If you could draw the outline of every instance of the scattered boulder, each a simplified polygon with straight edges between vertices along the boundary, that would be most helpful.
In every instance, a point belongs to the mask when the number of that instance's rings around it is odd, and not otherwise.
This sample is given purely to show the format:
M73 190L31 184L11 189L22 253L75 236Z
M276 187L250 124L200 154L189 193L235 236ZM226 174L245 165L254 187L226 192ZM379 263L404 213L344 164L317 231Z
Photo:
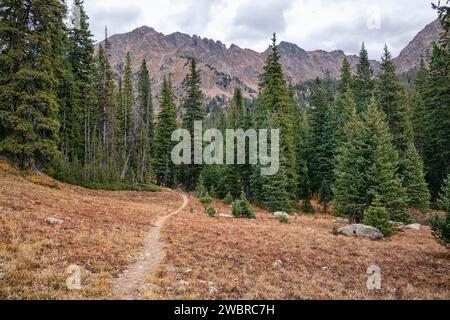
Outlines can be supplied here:
M56 218L52 217L46 217L48 218L44 219L44 222L50 225L59 225L63 223L64 221L61 219Z
M361 237L368 238L374 240L379 240L384 238L383 234L376 228L372 227L373 226L368 226L361 224L353 224L341 228L336 231L340 234L343 234L348 236L357 237Z
M219 213L218 216L218 217L227 218L233 218L235 217L230 214L223 213Z
M283 266L283 262L280 260L276 260L273 264L273 269L281 269Z
M190 268L186 268L184 271L185 274L193 272L192 271L192 269Z
M286 212L280 211L276 212L273 212L272 216L275 218L289 218L289 216Z
M335 221L335 222L339 224L343 224L347 225L351 223L350 222L349 220L345 218L337 217Z
M403 229L405 226L405 224L401 222L391 221L390 222L390 223L394 228L399 229Z
M405 227L406 229L419 230L421 229L421 225L419 223L415 223L415 224L406 225Z

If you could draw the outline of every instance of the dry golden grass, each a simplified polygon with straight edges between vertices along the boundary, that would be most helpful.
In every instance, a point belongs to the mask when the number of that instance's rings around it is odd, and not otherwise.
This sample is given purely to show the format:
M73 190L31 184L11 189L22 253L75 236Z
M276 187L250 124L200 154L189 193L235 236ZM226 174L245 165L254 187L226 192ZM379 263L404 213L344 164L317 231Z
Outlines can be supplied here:
M168 191L154 193L148 192L110 192L89 190L57 182L45 176L35 176L20 177L19 171L0 160L0 299L50 299L111 298L111 281L139 252L144 237L155 219L176 209L181 203L179 196ZM82 269L81 290L68 290L66 286L66 268L73 263ZM62 225L49 225L43 221L48 217L53 217L65 220Z
M197 201L191 197L189 207L182 213L170 219L163 228L163 238L166 243L167 256L156 272L148 278L147 282L154 285L145 297L149 299L450 299L450 252L435 241L426 226L419 231L407 230L395 234L390 240L374 241L337 236L332 233L334 218L327 216L298 216L291 219L291 224L283 224L270 218L269 214L258 210L256 221L240 219L209 218ZM366 273L368 266L376 264L381 268L382 289L378 291L368 291L366 283L368 277ZM230 208L215 202L214 207L220 212L229 212ZM283 269L273 270L273 263L278 259L283 262ZM208 293L211 286L219 291Z

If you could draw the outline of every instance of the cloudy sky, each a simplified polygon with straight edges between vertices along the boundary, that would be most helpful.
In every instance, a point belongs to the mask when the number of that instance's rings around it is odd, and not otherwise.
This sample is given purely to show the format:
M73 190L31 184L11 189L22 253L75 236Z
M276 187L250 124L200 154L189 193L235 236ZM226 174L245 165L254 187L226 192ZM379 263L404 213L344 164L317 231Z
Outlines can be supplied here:
M272 32L277 32L279 40L292 42L307 50L321 49L329 51L337 49L343 50L348 54L358 53L361 42L365 41L372 59L378 59L386 42L396 56L421 29L436 18L436 14L431 8L431 0L379 0L375 1L357 0L177 0L85 0L85 6L90 19L91 29L97 41L103 37L105 24L108 26L109 34L124 33L146 24L165 34L169 34L177 31L221 41L229 46L233 43L241 47L262 51L267 48Z

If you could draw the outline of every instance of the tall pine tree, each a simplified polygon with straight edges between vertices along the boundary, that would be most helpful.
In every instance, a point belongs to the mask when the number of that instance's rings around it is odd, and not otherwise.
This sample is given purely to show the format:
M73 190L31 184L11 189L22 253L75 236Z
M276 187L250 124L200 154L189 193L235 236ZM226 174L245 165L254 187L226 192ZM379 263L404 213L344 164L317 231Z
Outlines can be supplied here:
M0 11L0 49L1 53L0 64L0 123L0 153L7 155L15 161L23 168L31 168L42 167L59 157L58 144L60 123L57 90L61 74L64 55L64 43L65 37L63 20L66 13L65 5L58 0L42 0L37 2L25 1L8 1L3 1Z
M171 151L175 144L171 140L172 132L177 129L176 114L176 108L174 100L171 82L170 78L164 78L163 84L161 89L160 98L160 111L158 115L158 121L156 125L154 146L155 150L154 168L158 184L162 186L172 187L175 182L175 167L171 159Z

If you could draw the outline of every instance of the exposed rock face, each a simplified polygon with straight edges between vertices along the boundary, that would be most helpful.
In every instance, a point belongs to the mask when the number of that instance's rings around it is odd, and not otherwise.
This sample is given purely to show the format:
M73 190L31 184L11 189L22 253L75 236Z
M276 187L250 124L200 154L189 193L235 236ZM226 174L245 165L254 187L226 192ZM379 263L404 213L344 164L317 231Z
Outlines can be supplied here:
M369 226L361 224L352 224L338 229L338 233L354 237L361 237L368 238L374 240L379 240L384 238L383 234L376 228Z
M441 28L439 20L435 20L418 33L412 41L403 49L398 57L394 59L398 72L401 73L407 72L420 64L420 57L423 56L425 61L429 61L432 50L433 43L439 41L439 35L441 31Z
M188 71L188 58L193 57L199 61L199 67L202 80L202 88L206 96L213 97L219 95L231 97L235 86L240 86L248 98L256 96L258 88L258 77L262 70L267 56L270 52L270 48L261 53L248 49L243 49L233 44L228 48L221 42L177 32L169 35L162 34L149 27L144 26L127 33L109 37L110 49L108 53L111 63L116 71L123 71L126 52L130 52L133 62L133 68L136 73L143 59L145 58L154 81L153 93L157 94L164 75L171 74L173 83L176 89L176 96L181 94L182 82ZM321 50L315 51L306 51L294 44L286 42L281 42L279 48L285 72L288 79L295 83L318 77L324 77L327 71L334 78L339 77L341 64L345 56L343 51L326 52ZM358 60L357 56L347 56L351 64L354 68ZM374 68L378 69L378 63L373 61Z
M256 96L258 88L258 77L262 70L271 48L261 53L248 49L243 49L233 44L228 49L222 42L185 34L178 32L167 35L158 32L152 28L144 26L124 34L113 35L109 38L110 48L108 52L112 66L118 71L123 70L126 53L130 52L133 62L133 70L137 72L143 59L146 58L153 81L153 94L157 96L164 75L171 74L176 96L180 97L182 93L182 82L189 69L187 58L193 57L199 61L199 67L202 80L202 89L207 97L214 97L220 95L231 97L234 87L238 86L242 88L247 98ZM347 55L341 50L326 52L321 50L311 51L306 51L295 44L282 41L279 45L281 60L287 78L294 83L325 76L328 71L331 77L338 78L343 58ZM395 62L400 72L405 72L418 65L420 55L430 51L431 43L439 38L439 23L435 21L422 30L402 52ZM354 70L358 60L358 56L347 56L351 65ZM379 70L379 63L372 60L372 65L375 71Z

